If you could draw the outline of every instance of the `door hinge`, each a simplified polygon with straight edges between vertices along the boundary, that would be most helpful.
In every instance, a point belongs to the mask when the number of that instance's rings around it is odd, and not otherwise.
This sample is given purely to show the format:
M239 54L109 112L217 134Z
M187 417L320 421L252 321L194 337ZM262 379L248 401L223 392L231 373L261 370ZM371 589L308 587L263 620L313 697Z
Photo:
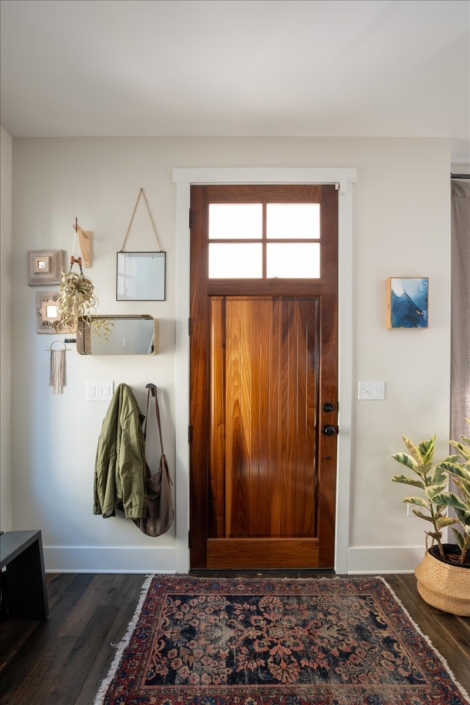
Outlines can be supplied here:
M191 532L192 531L188 530L188 548L191 549Z
M192 319L190 318L188 318L188 335L191 336L192 334Z
M192 210L190 207L189 212L189 216L188 220L189 224L189 229L193 228L192 227Z
M193 440L193 428L190 424L188 427L188 443L191 444Z

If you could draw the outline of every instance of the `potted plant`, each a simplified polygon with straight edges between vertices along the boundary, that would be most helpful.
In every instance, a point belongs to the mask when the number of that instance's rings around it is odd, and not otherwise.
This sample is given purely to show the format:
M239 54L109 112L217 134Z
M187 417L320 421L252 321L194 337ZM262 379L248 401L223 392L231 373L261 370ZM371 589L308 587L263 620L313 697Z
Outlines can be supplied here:
M435 437L415 445L407 438L402 436L408 453L396 453L394 459L414 472L415 476L395 475L391 480L423 489L424 497L414 496L406 497L403 502L415 505L412 509L413 513L431 525L426 533L426 555L415 571L419 593L426 602L444 611L463 616L470 616L470 439L462 435L462 442L449 441L459 453L449 456L437 464L433 463ZM457 544L442 543L443 529L448 526L452 527ZM455 492L448 490L449 477L453 479L456 488ZM454 510L455 517L446 516L448 506Z

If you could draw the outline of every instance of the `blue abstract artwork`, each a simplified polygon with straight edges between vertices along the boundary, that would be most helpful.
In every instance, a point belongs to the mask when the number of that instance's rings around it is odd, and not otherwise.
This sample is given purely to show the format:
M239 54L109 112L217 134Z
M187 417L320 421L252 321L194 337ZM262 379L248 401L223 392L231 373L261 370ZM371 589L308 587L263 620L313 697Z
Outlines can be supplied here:
M390 277L388 280L388 327L393 329L400 328L428 328L428 293L429 281L427 277L416 278L408 277Z

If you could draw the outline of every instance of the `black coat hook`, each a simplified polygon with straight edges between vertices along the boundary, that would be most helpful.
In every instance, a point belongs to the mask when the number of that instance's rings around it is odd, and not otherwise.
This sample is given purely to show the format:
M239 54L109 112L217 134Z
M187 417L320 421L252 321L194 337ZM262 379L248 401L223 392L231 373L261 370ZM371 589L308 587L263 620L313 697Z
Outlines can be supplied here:
M153 398L155 395L157 388L155 384L151 383L150 383L146 385L146 389L150 389Z

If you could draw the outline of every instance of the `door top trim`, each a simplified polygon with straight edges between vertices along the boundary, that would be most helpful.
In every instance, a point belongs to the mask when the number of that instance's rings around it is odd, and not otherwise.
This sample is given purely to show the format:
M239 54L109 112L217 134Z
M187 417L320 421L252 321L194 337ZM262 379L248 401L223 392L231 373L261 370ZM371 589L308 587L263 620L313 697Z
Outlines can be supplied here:
M307 167L285 168L272 168L268 167L254 168L249 168L174 168L173 173L173 183L206 184L263 184L267 185L272 184L339 184L340 194L347 193L350 185L356 183L357 169L345 167L337 168L313 168Z

